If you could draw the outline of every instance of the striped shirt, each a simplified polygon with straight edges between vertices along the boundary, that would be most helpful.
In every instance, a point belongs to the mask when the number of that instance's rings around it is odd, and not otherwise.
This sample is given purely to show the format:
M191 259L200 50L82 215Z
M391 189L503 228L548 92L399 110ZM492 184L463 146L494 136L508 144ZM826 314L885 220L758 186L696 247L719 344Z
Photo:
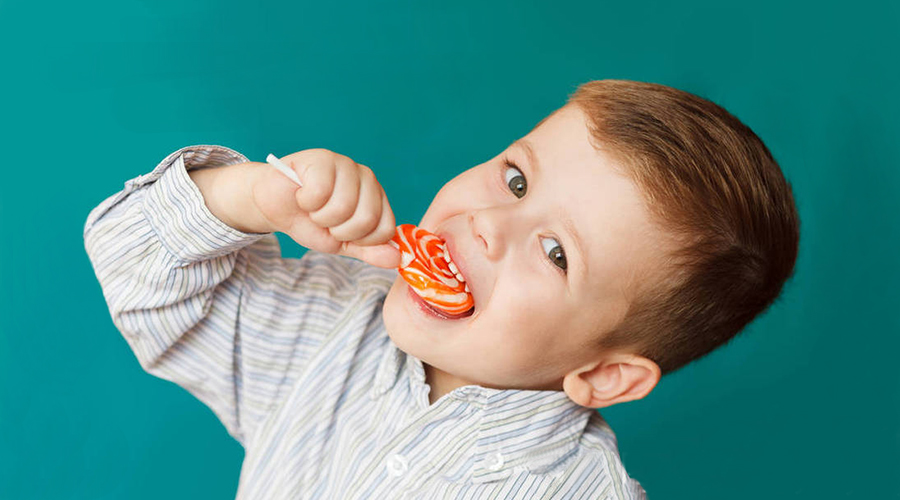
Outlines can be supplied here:
M300 259L282 258L276 235L242 233L211 214L186 171L250 161L239 153L223 146L197 145L175 150L150 172L130 180L91 211L84 227L85 246L113 320L145 372L180 385L209 407L245 450L237 493L237 499L646 499L640 484L628 476L619 457L615 435L597 411L576 405L561 391L495 389L472 385L458 387L430 405L422 361L398 349L387 334L381 317L383 301L398 273L349 258L308 250Z

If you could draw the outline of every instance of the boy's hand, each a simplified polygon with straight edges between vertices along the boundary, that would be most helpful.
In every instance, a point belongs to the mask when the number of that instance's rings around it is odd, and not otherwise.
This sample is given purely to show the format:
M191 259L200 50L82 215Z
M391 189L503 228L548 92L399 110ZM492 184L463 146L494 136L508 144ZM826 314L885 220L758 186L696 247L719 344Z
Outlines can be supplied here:
M295 171L304 186L299 187L282 173L269 166L252 177L252 198L261 215L267 219L274 230L284 232L302 246L322 252L342 255L358 259L379 267L394 268L400 266L400 252L388 243L395 234L395 219L383 189L371 169L343 155L321 148L301 151L279 158Z

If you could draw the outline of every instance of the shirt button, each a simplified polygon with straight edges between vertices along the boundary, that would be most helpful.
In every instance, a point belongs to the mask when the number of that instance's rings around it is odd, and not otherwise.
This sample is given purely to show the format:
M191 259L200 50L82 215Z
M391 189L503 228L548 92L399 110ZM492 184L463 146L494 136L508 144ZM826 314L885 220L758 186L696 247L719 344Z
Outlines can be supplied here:
M503 456L500 452L496 452L488 455L485 459L484 466L488 469L492 471L496 471L503 467L504 461Z
M396 454L389 456L386 462L386 467L389 474L396 477L401 475L408 471L408 462L406 458L399 454Z

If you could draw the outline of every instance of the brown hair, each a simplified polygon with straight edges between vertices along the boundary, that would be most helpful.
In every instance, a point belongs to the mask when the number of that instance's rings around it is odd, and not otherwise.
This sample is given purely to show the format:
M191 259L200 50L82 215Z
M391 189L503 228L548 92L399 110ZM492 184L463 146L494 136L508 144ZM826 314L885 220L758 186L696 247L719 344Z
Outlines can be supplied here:
M568 99L585 113L593 145L612 157L641 191L655 224L677 242L661 280L645 281L620 325L598 338L597 349L628 349L656 362L665 375L725 344L774 302L793 273L799 245L799 220L790 186L768 149L752 130L719 105L682 90L658 84L623 80L599 80L582 84Z

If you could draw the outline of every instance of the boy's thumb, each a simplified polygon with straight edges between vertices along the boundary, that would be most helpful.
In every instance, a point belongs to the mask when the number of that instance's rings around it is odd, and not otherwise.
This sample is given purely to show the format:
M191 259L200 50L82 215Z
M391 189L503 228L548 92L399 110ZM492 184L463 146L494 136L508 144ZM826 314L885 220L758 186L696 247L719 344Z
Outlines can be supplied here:
M357 259L378 267L387 268L399 268L401 261L401 255L399 251L388 243L383 244L362 246L349 242L345 242L338 254Z

